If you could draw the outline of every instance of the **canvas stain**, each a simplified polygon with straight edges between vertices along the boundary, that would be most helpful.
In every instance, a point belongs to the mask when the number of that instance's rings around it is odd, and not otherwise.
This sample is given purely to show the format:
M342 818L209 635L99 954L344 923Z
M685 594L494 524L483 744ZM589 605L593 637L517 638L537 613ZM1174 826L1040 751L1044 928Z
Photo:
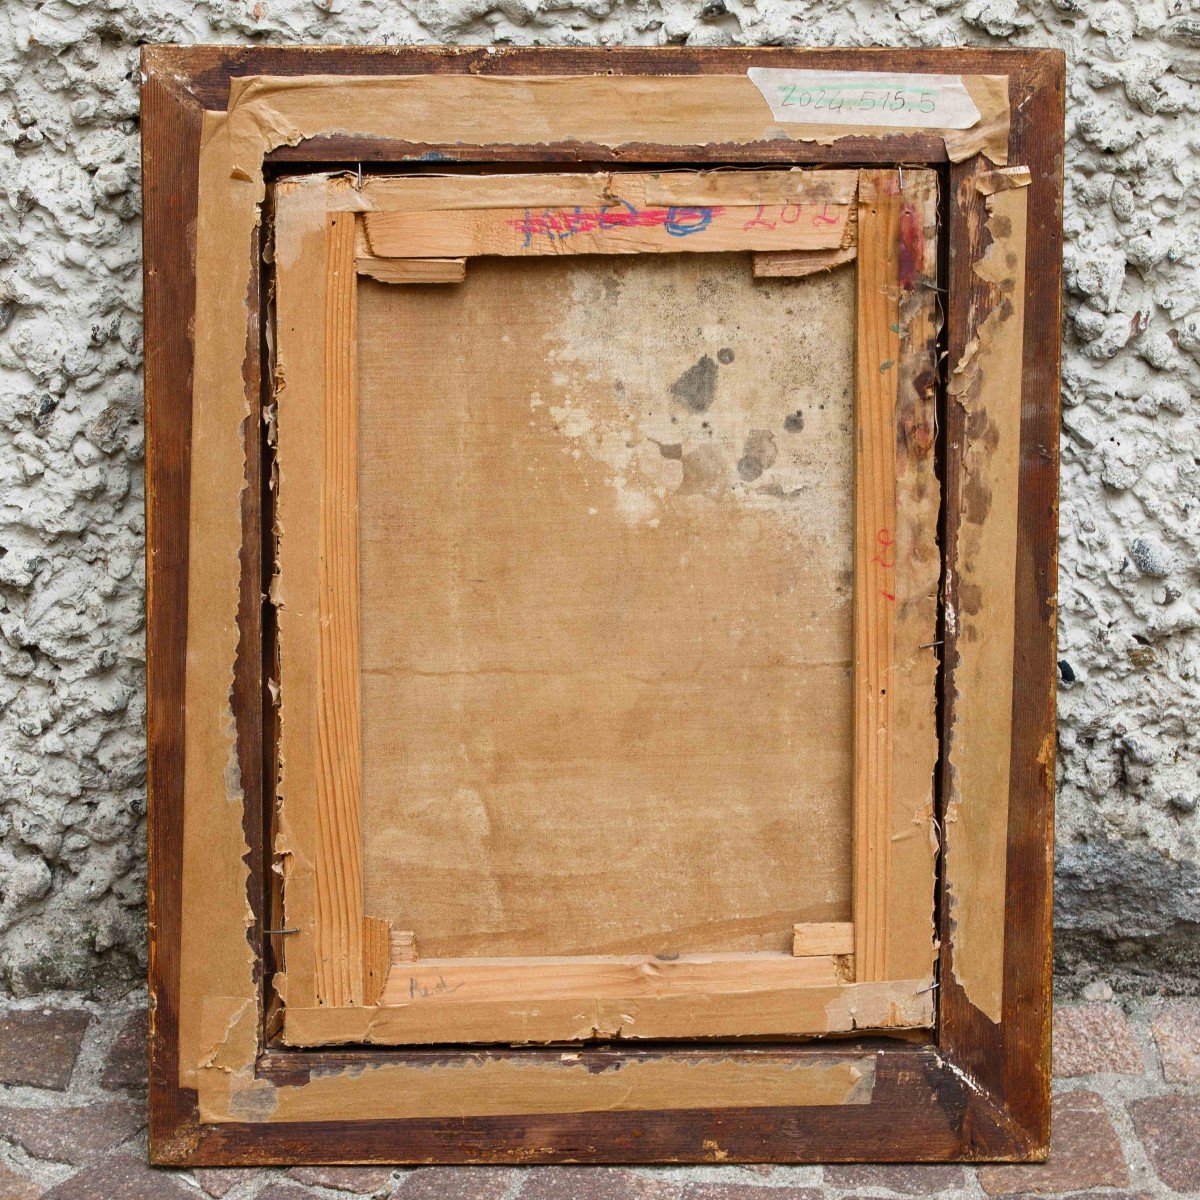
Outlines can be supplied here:
M723 365L728 365L734 361L734 353L731 348L726 347L719 350L717 356L718 362Z
M706 354L680 375L670 389L673 396L682 406L694 413L702 413L707 411L714 401L718 369L716 362Z
M922 273L922 266L925 254L925 238L918 210L910 205L902 205L899 226L898 281L902 289L910 292L914 290Z
M721 490L725 468L721 455L717 448L711 445L704 445L683 455L681 461L683 474L677 493L681 495L696 494L714 494Z
M802 431L804 427L804 415L801 410L797 410L785 417L784 424L784 430L790 433L798 433Z
M738 476L744 481L751 482L759 478L765 470L773 464L777 456L777 448L773 437L769 431L756 429L750 431L745 442L742 456L737 465Z

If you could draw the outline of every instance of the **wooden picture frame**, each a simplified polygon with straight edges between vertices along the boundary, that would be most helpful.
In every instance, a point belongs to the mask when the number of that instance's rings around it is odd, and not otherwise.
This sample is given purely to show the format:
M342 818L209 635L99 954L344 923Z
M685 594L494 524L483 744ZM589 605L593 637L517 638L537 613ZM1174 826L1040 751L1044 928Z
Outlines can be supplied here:
M151 1154L160 1163L939 1160L1042 1158L1047 1148L1063 59L1054 51L594 51L157 47L144 52L151 869ZM353 862L318 885L313 822L276 807L276 655L291 635L272 607L287 584L287 544L268 535L292 501L276 485L273 395L283 274L268 228L288 205L315 215L325 293L315 362L287 376L288 386L317 389L316 418L345 420L324 395L349 388L354 278L454 279L477 244L479 222L458 223L468 241L418 239L380 208L361 219L362 192L433 158L441 170L572 172L570 189L613 162L661 187L742 186L751 205L795 167L803 188L854 178L833 242L737 244L762 255L859 250L854 929L797 928L794 952L768 964L788 982L753 995L754 1021L744 1022L745 961L736 962L738 1002L695 1020L646 1021L644 1037L571 1045L448 1045L446 1016L419 1030L403 1005L382 1022L376 1000L397 960L385 931L356 905ZM922 605L911 629L874 595L870 535L895 526L896 457L913 446L941 497L941 613ZM888 882L897 813L937 759L928 817L938 839L936 978L888 969ZM811 71L871 102L912 85L934 114L890 125L832 114L819 126L776 110L815 86ZM898 737L891 706L897 689L937 686L938 739ZM904 195L940 198L941 223L914 264L899 230ZM571 1025L506 1026L489 1000L482 1043L576 1040ZM354 514L343 487L320 488L327 459L311 463L333 546ZM356 793L333 773L325 800L354 826ZM331 552L309 589L321 611L321 573L351 569ZM712 1001L713 966L683 963ZM355 655L323 656L318 635L312 660L336 671ZM617 981L618 1010L646 995ZM320 716L343 731L354 705ZM708 175L653 175L663 163ZM326 902L297 910L306 885ZM782 1039L835 1032L851 1037L800 1042ZM796 1015L815 995L820 1021ZM777 1041L704 1042L751 1034ZM846 998L844 1022L826 1013Z

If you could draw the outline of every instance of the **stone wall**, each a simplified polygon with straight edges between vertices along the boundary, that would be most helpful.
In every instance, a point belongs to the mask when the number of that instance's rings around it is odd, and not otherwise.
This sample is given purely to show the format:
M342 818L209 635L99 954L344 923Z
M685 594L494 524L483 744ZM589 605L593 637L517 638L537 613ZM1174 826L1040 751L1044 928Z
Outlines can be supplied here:
M1101 976L1124 985L1193 990L1200 986L1200 711L1197 548L1200 544L1200 199L1200 13L1185 0L930 0L709 0L705 3L544 0L6 0L0 19L0 983L19 997L55 988L122 987L142 974L144 957L143 551L137 45L147 42L260 41L633 44L1056 45L1068 52L1069 84L1062 528L1058 955L1067 987Z

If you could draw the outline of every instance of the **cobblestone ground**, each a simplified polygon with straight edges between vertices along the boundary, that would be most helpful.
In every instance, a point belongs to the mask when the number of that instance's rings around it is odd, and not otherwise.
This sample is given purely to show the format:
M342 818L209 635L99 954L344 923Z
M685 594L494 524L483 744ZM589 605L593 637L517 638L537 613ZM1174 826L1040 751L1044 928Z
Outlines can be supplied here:
M999 1198L1029 1195L1116 1200L1200 1196L1200 1001L1119 1000L1102 994L1089 1001L1058 1007L1055 1024L1054 1127L1050 1162L1039 1166L931 1167L699 1167L660 1169L582 1168L316 1168L171 1172L146 1167L144 1062L145 1012L134 999L106 1007L81 1001L0 1010L0 1200L205 1200L352 1200L624 1200L867 1200L891 1197Z

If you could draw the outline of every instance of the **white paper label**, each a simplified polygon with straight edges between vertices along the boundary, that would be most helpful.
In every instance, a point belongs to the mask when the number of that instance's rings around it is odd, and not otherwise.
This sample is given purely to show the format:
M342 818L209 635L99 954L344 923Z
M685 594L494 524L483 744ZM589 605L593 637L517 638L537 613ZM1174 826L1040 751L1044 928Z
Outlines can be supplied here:
M980 113L963 84L961 76L926 74L839 72L752 67L746 73L768 103L776 121L787 123L952 129L969 129L979 122Z

